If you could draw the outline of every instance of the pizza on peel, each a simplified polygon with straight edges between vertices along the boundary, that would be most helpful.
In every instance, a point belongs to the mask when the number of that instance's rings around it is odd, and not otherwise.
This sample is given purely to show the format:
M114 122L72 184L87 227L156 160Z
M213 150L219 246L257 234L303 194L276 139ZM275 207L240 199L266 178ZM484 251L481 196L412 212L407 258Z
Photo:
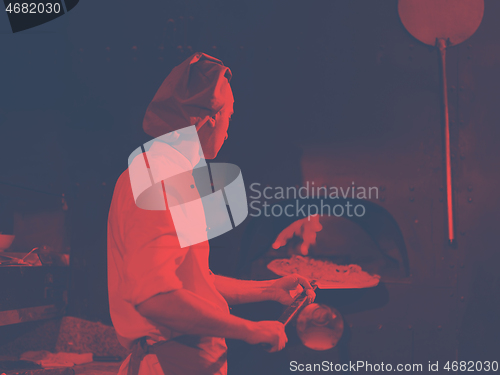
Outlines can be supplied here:
M380 275L372 275L362 270L360 266L355 264L347 265L338 265L329 261L317 260L312 258L295 255L288 259L276 259L270 262L267 266L271 271L280 276L285 276L293 274L298 274L310 280L314 280L320 289L341 289L364 288L373 287L379 284Z

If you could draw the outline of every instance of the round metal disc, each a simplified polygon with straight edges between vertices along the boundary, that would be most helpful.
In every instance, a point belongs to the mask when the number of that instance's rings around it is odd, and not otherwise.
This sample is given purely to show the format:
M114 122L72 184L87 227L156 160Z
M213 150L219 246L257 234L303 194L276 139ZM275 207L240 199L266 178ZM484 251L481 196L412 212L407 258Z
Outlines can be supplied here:
M478 28L482 20L484 12L484 0L398 0L398 9L401 20L408 32L423 43L434 46L436 45L436 39L440 39L449 40L451 45L459 44L469 38Z
M314 350L327 350L335 347L342 336L344 327L343 319L339 312L334 308L324 305L314 303L305 307L300 313L297 319L297 329L298 335L305 346Z

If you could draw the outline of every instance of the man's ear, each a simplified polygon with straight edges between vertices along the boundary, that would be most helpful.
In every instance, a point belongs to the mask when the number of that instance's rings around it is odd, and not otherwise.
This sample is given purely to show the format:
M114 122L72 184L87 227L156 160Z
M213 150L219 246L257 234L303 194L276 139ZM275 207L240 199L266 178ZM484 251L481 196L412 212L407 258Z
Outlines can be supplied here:
M213 127L215 126L215 121L209 116L207 116L202 119L195 125L196 127L197 132L205 125Z

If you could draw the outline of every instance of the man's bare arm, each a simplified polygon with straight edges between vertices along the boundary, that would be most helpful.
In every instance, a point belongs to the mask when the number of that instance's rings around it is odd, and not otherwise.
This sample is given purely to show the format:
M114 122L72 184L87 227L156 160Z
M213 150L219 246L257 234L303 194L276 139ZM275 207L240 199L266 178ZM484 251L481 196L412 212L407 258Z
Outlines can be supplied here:
M295 274L278 279L262 281L242 280L235 279L218 275L215 275L215 285L217 289L230 305L235 304L255 302L270 300L274 300L286 305L290 304L298 293L305 289L309 297L309 303L312 303L315 297L313 289L308 280L299 275Z
M136 306L137 311L143 316L158 325L167 327L176 331L188 334L229 338L243 340L251 344L268 343L272 346L271 351L281 350L287 341L283 325L275 321L268 321L254 322L239 318L228 313L221 311L192 292L182 289L156 295Z
M218 275L215 275L215 285L217 289L226 300L229 305L230 305L263 301L276 299L270 287L275 280L258 281L248 280L240 280Z

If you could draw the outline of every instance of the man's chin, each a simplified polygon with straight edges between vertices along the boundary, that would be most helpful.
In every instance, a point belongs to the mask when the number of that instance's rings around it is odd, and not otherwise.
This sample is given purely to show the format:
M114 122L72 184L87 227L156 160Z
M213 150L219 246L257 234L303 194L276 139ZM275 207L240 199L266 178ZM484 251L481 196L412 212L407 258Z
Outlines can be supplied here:
M216 155L217 157L217 153L205 153L204 156L204 158L208 160L212 160L215 159Z

